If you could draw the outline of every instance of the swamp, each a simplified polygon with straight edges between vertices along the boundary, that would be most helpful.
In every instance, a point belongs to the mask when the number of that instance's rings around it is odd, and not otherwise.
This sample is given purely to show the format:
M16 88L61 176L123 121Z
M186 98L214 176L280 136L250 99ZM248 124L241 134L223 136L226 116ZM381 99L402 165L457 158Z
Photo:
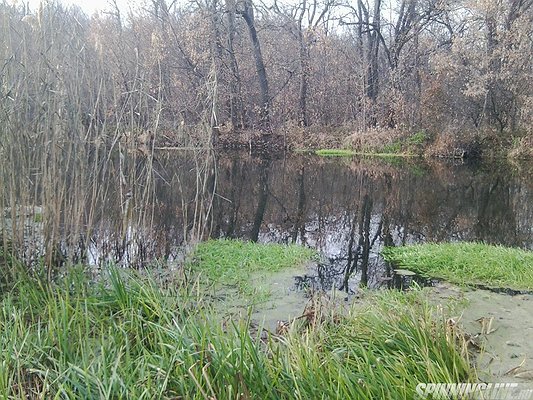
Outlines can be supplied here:
M0 372L0 399L500 399L533 399L533 1L302 0L294 1L115 1L93 8L84 2L0 2Z
M2 392L6 398L47 397L53 394L65 398L213 398L310 398L319 390L325 398L411 398L418 382L476 382L478 375L496 382L509 382L506 372L517 366L521 384L527 384L532 358L530 322L533 284L533 190L527 165L371 158L326 158L316 155L288 155L275 159L240 153L209 153L210 160L201 174L196 171L198 152L156 151L149 160L133 152L116 153L118 172L109 166L107 179L92 183L97 187L65 187L66 192L83 193L106 192L105 198L84 197L86 204L79 204L83 224L67 213L59 214L52 264L47 264L46 222L60 203L5 210L2 288ZM481 338L471 338L483 330L478 318L495 319L486 341L500 352L491 363ZM427 256L402 255L403 248L440 242L450 249L428 250ZM150 170L152 178L142 185L122 186L131 176L142 176ZM9 252L17 237L15 227L21 230L20 252ZM421 273L410 277L394 273L400 266ZM494 343L490 342L497 327L506 334ZM434 370L418 369L419 363L434 365ZM508 320L497 319L496 305ZM202 240L193 245L191 235L196 233ZM420 361L410 358L425 348ZM444 282L435 278L461 286L442 286ZM382 365L377 377L376 361Z

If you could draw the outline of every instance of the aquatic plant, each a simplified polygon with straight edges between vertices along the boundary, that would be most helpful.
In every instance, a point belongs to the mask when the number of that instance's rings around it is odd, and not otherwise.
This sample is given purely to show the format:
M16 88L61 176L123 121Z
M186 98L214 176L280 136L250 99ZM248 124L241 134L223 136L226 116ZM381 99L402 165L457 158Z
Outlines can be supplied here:
M399 267L410 269L426 277L441 278L453 283L462 284L477 284L495 287L528 290L533 290L533 252L521 249L471 242L461 243L433 243L421 244L398 247L388 247L383 250L384 259Z

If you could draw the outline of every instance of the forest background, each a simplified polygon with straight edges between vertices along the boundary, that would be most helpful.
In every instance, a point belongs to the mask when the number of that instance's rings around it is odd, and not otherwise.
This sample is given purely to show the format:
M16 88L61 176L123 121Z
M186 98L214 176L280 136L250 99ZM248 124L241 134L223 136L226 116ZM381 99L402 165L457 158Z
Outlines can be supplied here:
M0 5L1 43L1 129L37 138L52 130L56 139L96 142L119 135L139 137L149 132L160 146L189 145L192 133L207 125L222 143L247 143L272 132L295 147L349 146L356 149L394 143L400 138L415 134L415 142L425 144L429 155L450 155L458 149L492 152L504 149L519 157L533 154L533 0L301 0L297 1L203 0L185 2L153 0L126 11L111 1L106 11L87 15L81 8L48 1L35 8L4 2Z

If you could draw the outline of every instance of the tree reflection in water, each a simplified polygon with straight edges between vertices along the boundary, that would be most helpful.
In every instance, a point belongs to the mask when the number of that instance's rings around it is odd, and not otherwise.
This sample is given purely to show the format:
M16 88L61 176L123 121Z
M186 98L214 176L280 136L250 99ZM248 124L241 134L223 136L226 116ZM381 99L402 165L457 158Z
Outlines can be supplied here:
M418 160L332 159L301 155L278 159L267 159L238 154L217 154L212 170L207 170L203 199L214 199L211 207L205 207L203 238L212 237L241 238L258 242L298 243L315 248L322 254L322 260L304 276L299 278L299 285L314 288L335 288L348 292L356 290L360 285L374 287L390 283L391 269L378 257L382 247L429 241L481 241L533 249L533 183L526 172L520 173L505 165L455 165L443 162L426 163ZM161 153L156 156L155 173L149 189L132 187L133 195L125 208L118 174L109 174L110 178L99 184L101 192L106 194L91 212L90 231L78 239L79 249L69 251L94 264L112 261L131 266L145 266L153 259L178 258L189 227L196 226L193 218L198 196L195 163L182 153ZM144 171L145 160L132 158L133 171ZM150 194L148 201L139 201L140 194Z
M265 242L289 243L294 242L317 248L325 258L311 273L298 279L298 285L314 288L335 288L349 292L361 285L373 287L391 282L391 270L378 255L382 247L418 242L472 240L533 249L532 224L533 186L525 176L511 175L509 168L478 165L455 165L443 163L403 162L393 164L380 160L326 160L302 156L265 162L257 159L219 158L219 170L229 167L239 176L232 176L231 182L239 182L242 188L238 192L220 180L219 186L222 196L227 197L232 203L217 201L217 237L234 236ZM224 215L236 215L231 209L231 203L241 204L239 212L232 224L225 223ZM240 197L230 197L239 192ZM243 166L235 169L235 163Z

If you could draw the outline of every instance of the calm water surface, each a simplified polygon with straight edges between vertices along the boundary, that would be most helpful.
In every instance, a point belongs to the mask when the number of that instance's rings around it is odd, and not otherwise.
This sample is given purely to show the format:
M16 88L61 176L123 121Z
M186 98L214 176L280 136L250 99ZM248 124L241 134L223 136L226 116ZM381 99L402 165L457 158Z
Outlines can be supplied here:
M240 154L217 155L215 164L208 172L205 186L213 198L208 235L215 238L239 238L267 243L297 243L316 248L324 259L306 275L296 278L298 285L337 289L352 292L361 284L375 287L387 282L391 272L378 255L385 244L397 246L409 243L453 241L479 241L533 249L533 181L528 173L506 165L492 164L470 164L393 159L326 159L315 156L290 156L280 159L266 159ZM196 176L192 162L182 155L158 154L154 163L155 181L151 206L150 229L133 229L134 223L145 210L135 206L135 200L126 208L118 199L118 190L110 191L99 226L94 232L89 249L91 262L98 262L107 259L128 263L137 262L146 263L155 258L177 257L183 238L184 220L191 227L195 206ZM183 175L176 180L178 170ZM121 226L122 234L115 233Z
M51 203L37 207L46 216L60 216L65 238L59 250L94 266L109 261L135 267L150 265L155 260L168 260L171 265L179 265L185 236L195 230L201 238L239 238L267 243L297 243L317 249L323 260L296 279L296 287L335 288L349 293L356 291L361 284L375 288L389 282L391 271L378 254L385 245L398 246L409 243L453 241L479 241L533 249L533 165L512 166L495 163L470 164L402 159L323 158L309 155L292 155L278 159L254 157L247 154L217 154L210 164L204 163L204 155L191 153L156 153L154 160L126 152L101 168L106 178L90 179L87 189L74 186L67 189L66 205L72 205L71 211L66 213L60 205L54 210ZM44 223L31 224L37 249L40 237L46 237L46 218Z

